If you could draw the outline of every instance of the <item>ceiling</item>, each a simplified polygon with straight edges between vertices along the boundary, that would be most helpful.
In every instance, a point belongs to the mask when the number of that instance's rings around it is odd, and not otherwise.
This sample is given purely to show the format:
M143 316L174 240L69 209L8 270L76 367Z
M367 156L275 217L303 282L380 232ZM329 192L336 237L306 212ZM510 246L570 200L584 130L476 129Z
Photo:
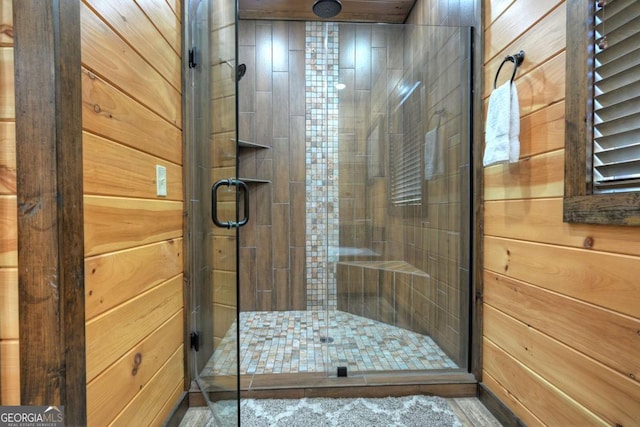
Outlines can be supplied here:
M330 21L368 22L391 23L403 23L413 7L415 0L342 0L342 11L335 17L327 20ZM239 15L240 19L306 20L324 20L313 14L312 9L315 0L239 0Z

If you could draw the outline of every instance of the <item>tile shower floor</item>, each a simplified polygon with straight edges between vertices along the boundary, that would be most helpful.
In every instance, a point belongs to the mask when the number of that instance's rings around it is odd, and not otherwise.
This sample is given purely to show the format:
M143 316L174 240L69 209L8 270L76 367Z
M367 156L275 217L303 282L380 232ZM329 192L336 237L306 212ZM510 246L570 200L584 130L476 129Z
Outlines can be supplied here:
M438 346L430 337L359 316L336 310L328 312L316 311L241 312L240 316L241 332L240 352L241 356L240 374L265 374L325 372L329 361L332 373L339 366L346 366L349 372L404 370L431 370L454 369L459 368ZM235 345L236 327L234 322L201 375L236 375Z

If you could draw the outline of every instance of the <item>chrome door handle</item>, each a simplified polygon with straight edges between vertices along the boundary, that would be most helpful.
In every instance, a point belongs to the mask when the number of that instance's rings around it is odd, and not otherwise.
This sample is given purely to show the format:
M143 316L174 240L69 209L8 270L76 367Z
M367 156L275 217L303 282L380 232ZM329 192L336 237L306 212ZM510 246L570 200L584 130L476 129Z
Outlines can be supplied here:
M211 191L211 215L213 223L218 227L231 229L232 228L237 228L246 225L249 219L249 193L247 185L243 181L236 179L230 178L220 180L213 184ZM220 221L217 214L217 194L218 188L223 185L226 185L227 187L234 186L242 191L244 195L244 218L238 222L232 221Z

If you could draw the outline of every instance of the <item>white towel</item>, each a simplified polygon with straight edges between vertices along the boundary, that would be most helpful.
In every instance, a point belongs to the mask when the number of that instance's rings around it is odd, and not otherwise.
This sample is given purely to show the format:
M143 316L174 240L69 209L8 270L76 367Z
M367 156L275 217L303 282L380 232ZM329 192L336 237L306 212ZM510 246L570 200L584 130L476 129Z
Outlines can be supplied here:
M520 151L519 133L520 127L519 104L517 90L515 85L510 82L506 82L492 92L489 101L486 126L485 149L483 162L484 166L488 166L497 163L509 161L511 163L518 162Z
M425 134L425 143L424 152L425 170L424 168L425 181L432 179L444 172L442 158L440 151L439 135L438 126L434 129L429 131Z

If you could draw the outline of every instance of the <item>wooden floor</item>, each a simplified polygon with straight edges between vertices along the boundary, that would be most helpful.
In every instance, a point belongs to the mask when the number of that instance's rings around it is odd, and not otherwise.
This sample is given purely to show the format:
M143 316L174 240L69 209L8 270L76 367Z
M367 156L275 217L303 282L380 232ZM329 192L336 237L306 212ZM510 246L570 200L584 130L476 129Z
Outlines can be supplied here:
M452 410L458 417L464 427L498 427L502 425L499 422L477 398L449 398L447 400ZM206 425L210 418L210 413L207 407L190 408L180 424L180 427L202 427Z
M462 423L464 427L487 427L502 426L499 422L477 398L449 398L447 401Z

